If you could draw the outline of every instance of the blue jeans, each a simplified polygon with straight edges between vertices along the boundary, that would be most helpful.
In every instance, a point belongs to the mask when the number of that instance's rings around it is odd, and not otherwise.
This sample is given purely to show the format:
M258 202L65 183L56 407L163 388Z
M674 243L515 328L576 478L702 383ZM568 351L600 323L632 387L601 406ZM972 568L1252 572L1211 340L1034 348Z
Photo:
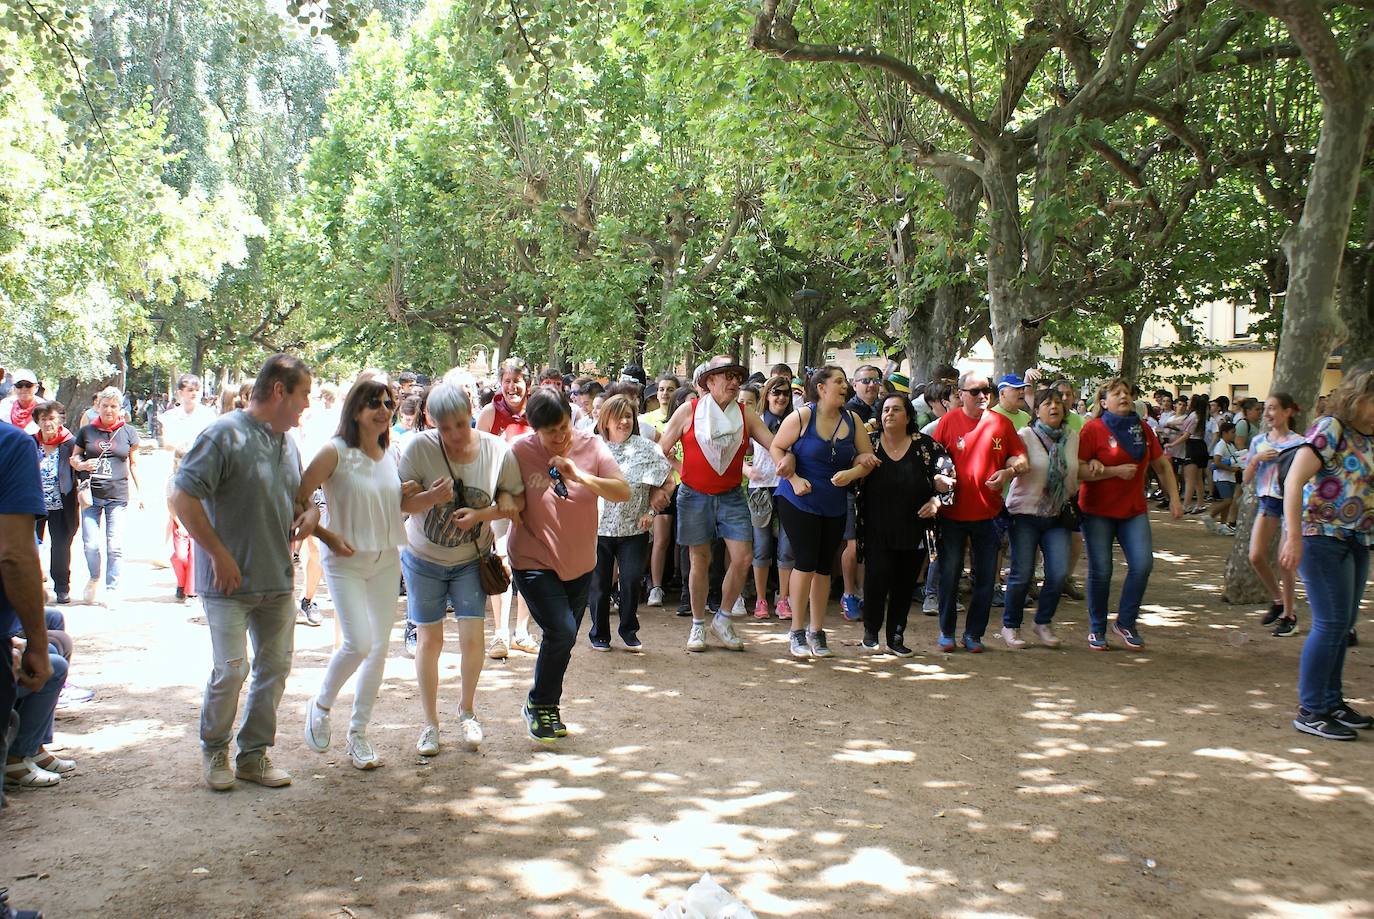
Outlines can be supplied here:
M84 552L90 579L99 580L102 568L100 546L102 516L104 521L105 557L106 561L105 584L109 587L117 587L122 567L124 518L128 505L120 503L97 504L81 510L81 527Z
M400 562L406 584L407 616L410 622L416 624L430 624L444 621L450 603L456 619L485 619L487 599L480 582L480 561L476 560L458 565L448 566L427 560L406 549L400 553Z
M1011 516L1009 537L1011 570L1006 588L1003 627L1021 628L1024 606L1034 574L1037 547L1043 552L1045 574L1034 621L1041 625L1050 624L1056 611L1068 570L1071 532L1058 524L1058 518L1016 514Z
M611 591L618 565L619 636L625 641L636 638L640 625L637 615L640 583L649 551L649 533L624 537L597 536L597 562L589 589L592 623L589 635L590 640L610 642L610 627L609 623Z
M200 724L200 736L203 752L212 753L228 749L237 713L239 694L250 674L247 647L250 636L254 652L251 664L251 683L237 740L237 762L244 765L262 756L275 740L277 711L292 664L296 610L292 593L238 595L227 597L202 597L211 641L213 668L204 693Z
M973 587L964 633L976 639L981 639L986 629L990 614L997 563L998 542L993 520L961 521L945 518L940 523L940 544L939 627L942 635L955 636L958 620L958 585L963 567L966 541L972 544L971 572Z
M1343 703L1342 672L1346 653L1348 632L1354 627L1368 577L1369 563L1369 548L1353 540L1322 536L1303 536L1303 556L1298 570L1305 586L1311 610L1311 627L1300 658L1298 692L1300 705L1310 712L1325 715Z
M1088 565L1087 589L1086 593L1091 633L1105 636L1110 588L1113 568L1113 544L1119 542L1126 560L1127 570L1117 613L1117 623L1124 628L1134 628L1153 564L1152 534L1147 513L1124 519L1110 518L1084 513L1082 517L1082 529Z
M541 628L543 635L535 665L533 684L528 697L530 705L558 705L561 698L564 677L587 604L592 571L568 581L562 581L554 571L545 569L517 570L513 571L513 579L520 594L527 602L532 617Z
M717 538L742 542L751 541L753 534L752 520L744 493L740 488L734 488L719 494L708 494L696 491L684 483L677 488L677 541L679 545L690 546L706 544Z
M52 675L40 689L35 691L19 685L14 710L19 715L19 730L13 745L7 755L17 757L30 757L38 754L40 747L52 741L54 716L61 690L66 682L68 671L68 661L49 646L49 657L52 668Z

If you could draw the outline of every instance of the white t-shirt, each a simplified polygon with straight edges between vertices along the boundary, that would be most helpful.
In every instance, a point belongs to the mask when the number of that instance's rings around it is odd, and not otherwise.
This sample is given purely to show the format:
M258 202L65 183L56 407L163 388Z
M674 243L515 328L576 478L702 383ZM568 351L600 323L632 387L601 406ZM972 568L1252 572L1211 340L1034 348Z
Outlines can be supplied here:
M161 442L178 453L185 453L202 431L216 419L216 414L209 406L198 404L194 406L192 412L188 413L178 404L157 416L162 430Z
M1233 444L1229 444L1224 440L1219 438L1210 453L1214 459L1213 480L1220 482L1236 482L1236 470L1242 463L1242 453Z
M485 432L473 431L480 444L476 457L471 463L458 463L450 456L446 465L438 431L430 430L410 435L403 444L398 476L402 482L414 480L427 490L437 478L455 478L455 498L460 499L457 507L486 508L493 504L499 490L518 495L525 490L518 466L508 446L502 438ZM452 566L471 562L492 543L490 523L461 532L453 546L436 544L426 534L426 522L434 528L448 507L437 505L424 512L409 515L406 520L407 546L418 556L439 565Z
M323 484L326 500L323 524L358 551L367 553L394 550L406 541L402 524L400 479L391 451L384 451L381 460L374 460L361 449L348 446L342 438L336 437L331 441L338 458L334 471ZM325 558L333 555L325 546Z

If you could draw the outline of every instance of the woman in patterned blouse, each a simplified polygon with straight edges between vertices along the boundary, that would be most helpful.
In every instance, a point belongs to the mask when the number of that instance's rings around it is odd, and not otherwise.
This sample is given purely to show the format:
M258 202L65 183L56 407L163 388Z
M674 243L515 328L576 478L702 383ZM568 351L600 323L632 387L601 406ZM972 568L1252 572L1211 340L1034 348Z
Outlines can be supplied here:
M1365 361L1351 368L1329 400L1330 415L1319 417L1307 432L1305 448L1296 451L1284 482L1285 535L1279 559L1282 568L1297 571L1304 582L1312 614L1311 628L1300 659L1298 690L1300 705L1294 728L1325 739L1355 740L1356 730L1374 728L1374 719L1351 708L1343 697L1342 669L1368 576L1369 548L1374 539L1374 361Z
M625 395L613 395L603 403L595 430L604 440L630 487L630 499L621 503L601 501L597 535L596 566L591 583L589 601L593 618L588 640L595 651L610 651L610 601L618 567L619 634L627 650L636 653L642 651L637 614L639 590L649 549L649 533L657 512L667 506L671 466L657 445L635 432L638 423L635 403Z

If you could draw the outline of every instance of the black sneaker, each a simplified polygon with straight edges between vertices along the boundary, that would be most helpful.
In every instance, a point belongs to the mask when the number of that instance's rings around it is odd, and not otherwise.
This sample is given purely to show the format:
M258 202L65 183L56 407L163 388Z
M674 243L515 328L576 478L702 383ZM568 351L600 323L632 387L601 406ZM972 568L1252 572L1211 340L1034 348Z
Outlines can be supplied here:
M1355 710L1343 701L1339 706L1332 710L1329 716L1345 727L1358 730L1366 730L1374 728L1374 718L1363 714Z
M0 888L0 919L43 919L42 911L15 909L8 904L8 888Z
M558 706L550 706L554 732L557 737L566 737L568 733L568 729L565 723L561 719L561 714Z
M879 650L879 643L876 634L865 634L861 642L861 650L866 653L877 653Z
M407 619L405 623L404 644L404 653L407 658L414 659L416 655L417 645L417 628L415 624Z
M1270 625L1283 616L1285 609L1284 604L1276 602L1271 605L1262 620L1262 625L1266 626Z
M58 605L65 605L70 604L71 600L69 591L57 591L55 594L55 603Z
M1355 730L1342 724L1331 715L1319 715L1299 708L1298 717L1294 719L1293 726L1299 731L1330 740L1352 741L1357 739L1357 734Z
M522 713L526 722L529 734L534 739L544 743L554 743L559 736L556 730L555 723L557 709L553 706L535 706L527 701L522 708Z
M603 652L608 652L611 650L610 641L607 639L589 639L589 644L594 651Z
M184 588L178 586L175 592L175 596L177 601L186 601L186 594Z
M905 645L901 638L890 640L887 644L888 651L893 655L904 658L909 658L914 656L914 651Z
M1297 630L1297 623L1296 616L1292 618L1280 618L1276 627L1272 633L1273 637L1287 637L1296 634Z
M1359 642L1356 629L1352 628L1348 633L1346 643L1348 647L1356 647Z

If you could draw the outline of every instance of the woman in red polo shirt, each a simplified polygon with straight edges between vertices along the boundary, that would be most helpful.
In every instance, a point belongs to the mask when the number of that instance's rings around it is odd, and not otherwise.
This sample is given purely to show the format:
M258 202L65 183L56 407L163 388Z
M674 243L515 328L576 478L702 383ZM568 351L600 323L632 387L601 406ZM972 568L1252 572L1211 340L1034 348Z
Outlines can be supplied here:
M1107 650L1106 622L1113 563L1113 543L1119 543L1128 565L1114 629L1132 651L1144 648L1135 624L1153 562L1152 538L1144 493L1147 468L1154 469L1170 500L1170 514L1176 519L1183 517L1183 510L1173 469L1154 432L1135 413L1129 383L1120 377L1108 381L1097 394L1102 414L1085 424L1079 438L1079 497L1084 541L1088 562L1087 603L1090 621L1089 648L1101 651Z

